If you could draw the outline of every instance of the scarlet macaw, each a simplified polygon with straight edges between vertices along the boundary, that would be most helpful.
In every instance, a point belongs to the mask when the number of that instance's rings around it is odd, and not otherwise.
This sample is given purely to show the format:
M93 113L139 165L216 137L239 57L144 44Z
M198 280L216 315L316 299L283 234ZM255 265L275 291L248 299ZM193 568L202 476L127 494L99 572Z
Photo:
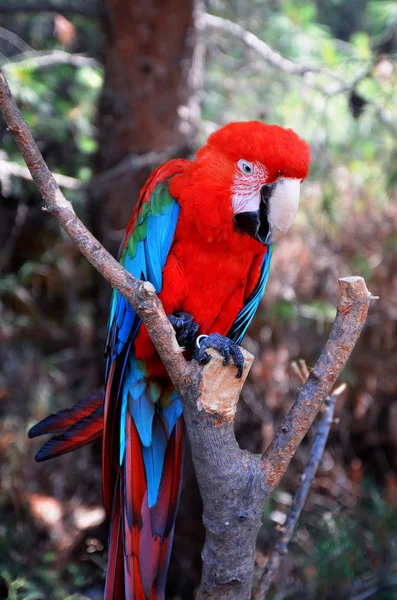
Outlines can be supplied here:
M212 134L193 161L177 159L169 161L154 171L145 185L126 231L120 262L131 274L153 284L174 327L180 345L194 347L193 356L202 363L210 360L205 348L213 347L222 353L226 362L232 357L240 377L243 363L240 344L257 309L268 279L273 244L292 226L298 208L301 183L307 175L310 158L309 146L291 130L253 121L229 124ZM181 404L145 328L132 308L117 290L113 290L106 345L105 399L96 393L73 408L50 416L30 430L31 437L45 433L63 432L45 444L35 458L39 461L68 452L103 435L103 493L105 509L110 520L109 555L104 600L159 600L163 599L180 489L185 434Z

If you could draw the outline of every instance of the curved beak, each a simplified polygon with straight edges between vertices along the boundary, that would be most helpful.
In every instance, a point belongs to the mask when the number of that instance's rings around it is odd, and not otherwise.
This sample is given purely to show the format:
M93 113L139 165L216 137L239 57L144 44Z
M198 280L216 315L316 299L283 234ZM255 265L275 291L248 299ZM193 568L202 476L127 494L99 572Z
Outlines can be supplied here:
M280 180L271 186L262 186L261 191L260 220L261 224L259 230L267 225L267 232L265 237L260 236L262 241L267 245L277 242L291 227L294 221L299 207L300 191L300 181L297 179L285 179L280 179ZM262 223L266 212L267 224ZM270 195L269 194L269 188L272 188Z
M235 214L234 218L238 231L246 233L264 245L271 245L278 241L291 227L294 221L299 207L300 191L300 180L296 179L285 178L269 185L263 185L260 190L260 200L258 209Z

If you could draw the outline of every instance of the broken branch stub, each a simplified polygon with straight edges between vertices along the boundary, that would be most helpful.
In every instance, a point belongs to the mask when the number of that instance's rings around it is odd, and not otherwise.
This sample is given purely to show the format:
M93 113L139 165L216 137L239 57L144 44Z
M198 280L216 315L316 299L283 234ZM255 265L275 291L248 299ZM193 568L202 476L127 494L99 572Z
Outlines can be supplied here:
M206 350L212 356L211 360L202 370L199 385L199 398L197 403L197 407L199 411L203 410L209 413L216 414L226 420L233 421L241 391L254 359L254 356L242 348L240 348L244 357L244 364L242 378L235 378L236 368L232 362L227 366L224 365L224 361L221 355L213 349Z

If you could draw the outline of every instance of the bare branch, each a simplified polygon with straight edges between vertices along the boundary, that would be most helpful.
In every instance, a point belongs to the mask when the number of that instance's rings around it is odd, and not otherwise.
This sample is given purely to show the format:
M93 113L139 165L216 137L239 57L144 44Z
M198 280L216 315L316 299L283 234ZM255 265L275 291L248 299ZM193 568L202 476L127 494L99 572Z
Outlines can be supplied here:
M13 162L6 160L0 158L0 181L7 179L11 176L19 177L28 181L32 181L32 177L28 168ZM84 187L81 181L75 178L56 173L52 173L53 176L58 186L73 190L78 190Z
M171 146L160 152L149 152L141 155L134 153L128 154L119 162L114 166L96 175L87 186L95 195L95 188L98 188L102 194L106 186L113 186L115 180L128 172L136 172L144 168L153 168L175 156L186 153L186 145L182 146Z
M44 68L59 64L65 64L77 67L86 67L97 68L102 66L100 64L96 59L80 54L69 53L62 50L53 50L51 51L35 51L23 52L10 58L3 62L2 67L3 71L11 70L13 66L17 64L23 68Z
M282 423L273 441L263 456L266 481L267 493L270 493L279 482L286 470L290 461L329 393L353 349L360 334L367 315L370 300L373 298L367 289L364 279L360 277L348 277L339 279L341 291L336 318L328 341L315 366L311 371L306 383L298 392L297 400Z
M270 65L286 73L301 76L313 72L322 72L321 68L316 65L310 65L300 64L286 58L274 50L267 44L255 35L234 22L214 15L205 14L205 24L209 27L230 34L239 39L248 47L252 49L264 59Z
M331 396L327 398L325 410L319 416L317 431L312 446L308 461L301 477L301 483L295 495L292 503L287 513L286 520L281 530L281 534L269 557L267 564L262 574L254 594L254 600L263 600L266 596L275 575L288 549L288 545L292 537L298 520L305 504L312 483L319 466L325 447L333 420L336 401L340 394L346 389L346 385L343 384L335 390ZM305 371L301 371L302 376L299 379L305 378Z
M97 190L101 193L106 189L114 186L117 179L128 172L132 173L137 172L144 168L154 168L160 164L181 153L185 153L187 147L176 147L172 146L159 153L157 152L150 152L140 155L133 153L126 156L117 164L93 177L90 182L86 183L72 177L56 173L52 174L59 187L67 189L83 191L90 190L94 196ZM7 179L11 176L19 177L28 181L32 181L32 177L28 168L22 166L2 158L0 152L0 180Z
M11 44L16 48L17 48L19 52L33 51L33 48L28 44L19 36L15 33L3 27L0 27L0 38Z
M45 202L45 208L54 215L82 253L110 284L120 292L134 308L146 327L176 388L181 389L190 382L190 374L175 337L174 331L151 284L132 277L100 244L77 217L70 202L64 197L46 164L12 96L3 73L0 70L0 109L28 167L33 179Z
M99 3L94 0L80 2L57 3L38 1L33 2L12 3L5 3L0 6L0 14L7 14L41 12L55 13L58 14L79 15L91 18L95 18L99 17L102 11Z
M367 68L356 76L352 81L347 83L343 77L318 64L310 64L298 63L287 58L273 49L256 35L237 24L229 20L213 15L205 14L205 25L218 31L222 31L239 39L248 47L254 51L271 66L287 74L292 75L300 76L304 83L315 89L326 96L332 96L351 91L364 79L369 75L371 69ZM313 75L324 75L334 82L333 84L326 86L319 85Z

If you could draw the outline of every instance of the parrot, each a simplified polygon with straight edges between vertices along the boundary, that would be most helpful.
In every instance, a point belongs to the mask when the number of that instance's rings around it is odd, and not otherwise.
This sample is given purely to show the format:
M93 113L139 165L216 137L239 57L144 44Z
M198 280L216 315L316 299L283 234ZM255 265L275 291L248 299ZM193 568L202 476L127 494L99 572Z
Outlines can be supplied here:
M239 346L257 310L268 280L273 246L292 226L298 210L301 184L308 175L310 152L309 145L292 130L256 121L230 122L212 133L193 159L172 159L155 169L142 189L125 234L119 261L127 271L139 279L152 283L188 359L204 364L212 357L205 351L211 347L221 353L225 363L233 362L237 377L241 377L244 360ZM37 462L55 457L102 437L102 481L104 506L109 521L108 560L104 600L163 600L181 486L185 438L182 405L146 329L131 306L117 290L113 290L105 349L106 364L104 390L78 402L74 407L49 416L31 429L29 435L57 434L43 445L36 456Z

